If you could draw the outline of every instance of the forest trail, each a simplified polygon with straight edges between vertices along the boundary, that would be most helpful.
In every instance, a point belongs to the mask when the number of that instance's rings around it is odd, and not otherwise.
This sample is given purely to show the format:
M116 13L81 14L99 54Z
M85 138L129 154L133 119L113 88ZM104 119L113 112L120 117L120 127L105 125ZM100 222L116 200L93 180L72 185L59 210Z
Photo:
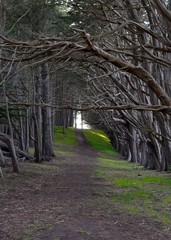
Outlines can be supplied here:
M98 156L98 152L93 149L85 140L81 130L77 130L77 137L79 144L77 147L70 149L64 157L59 157L52 163L47 164L48 171L36 172L33 176L26 171L22 179L19 177L13 186L8 187L6 181L2 184L6 191L0 190L0 204L1 208L0 221L0 239L3 240L126 240L166 240L171 238L166 235L159 229L157 224L153 223L148 219L121 212L116 208L115 203L111 198L115 191L114 187L101 179L96 178L94 172L97 164L96 160ZM9 181L13 181L12 177Z

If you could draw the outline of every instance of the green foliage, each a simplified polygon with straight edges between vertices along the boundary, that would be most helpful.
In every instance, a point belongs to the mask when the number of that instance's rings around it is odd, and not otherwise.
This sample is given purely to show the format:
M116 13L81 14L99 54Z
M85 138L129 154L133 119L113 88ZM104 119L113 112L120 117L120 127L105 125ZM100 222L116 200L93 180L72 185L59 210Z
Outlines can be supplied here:
M114 154L116 155L116 151L112 146L109 139L102 130L92 130L86 129L88 130L84 130L84 135L86 139L90 144L93 147L97 150L101 151L103 153L115 155Z
M104 13L103 12L103 8L101 3L97 1L89 0L73 0L71 1L67 1L68 11L70 17L73 21L72 25L76 28L83 29L84 29L91 34L100 33L102 29L105 25L106 24L102 22L104 21L97 21L97 17L102 18ZM93 14L93 12L96 12L96 14Z
M9 110L9 112L10 118L19 119L20 116L26 116L26 109L22 108L23 109L20 109L13 107L10 106L8 110ZM3 119L4 122L7 118L7 113L5 105L4 107L2 107L4 106L0 107L0 119L1 123Z
M17 0L12 0L7 3L6 11L7 19L6 23L6 27L7 33L10 29L10 35L18 39L27 40L34 37L34 33L40 33L44 32L57 35L62 35L70 31L70 25L73 21L71 17L68 12L67 3L61 0L55 1L57 0L48 0L50 1L42 0L33 1L27 0L23 0L22 2Z
M115 160L108 157L110 156L104 156L98 159L98 166L95 172L96 177L110 182L113 189L112 201L115 201L116 207L122 211L126 211L131 214L135 214L146 217L151 217L161 222L167 226L171 224L171 216L170 212L171 208L171 174L167 173L152 171L147 170L140 166L136 166L136 164L132 163L122 160Z
M55 144L62 146L76 146L78 144L77 141L76 135L75 133L75 129L73 128L69 128L65 129L65 133L63 133L63 128L59 126L56 126L55 129L55 133L54 140Z

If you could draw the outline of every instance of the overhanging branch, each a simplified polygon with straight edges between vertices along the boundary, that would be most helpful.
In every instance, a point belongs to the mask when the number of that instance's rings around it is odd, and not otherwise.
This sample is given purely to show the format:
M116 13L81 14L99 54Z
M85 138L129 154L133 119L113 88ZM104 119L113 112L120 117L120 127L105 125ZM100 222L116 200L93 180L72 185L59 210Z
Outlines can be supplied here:
M80 106L66 105L60 106L51 104L39 103L15 103L9 102L9 105L13 106L24 107L41 107L43 108L48 107L53 108L59 110L65 109L69 109L77 111L84 111L99 110L103 111L118 110L129 110L144 111L163 112L163 113L171 115L171 107L167 106L155 105L136 105L132 104L114 105L110 105L100 106L84 104L86 106ZM0 102L2 104L4 104L4 102Z

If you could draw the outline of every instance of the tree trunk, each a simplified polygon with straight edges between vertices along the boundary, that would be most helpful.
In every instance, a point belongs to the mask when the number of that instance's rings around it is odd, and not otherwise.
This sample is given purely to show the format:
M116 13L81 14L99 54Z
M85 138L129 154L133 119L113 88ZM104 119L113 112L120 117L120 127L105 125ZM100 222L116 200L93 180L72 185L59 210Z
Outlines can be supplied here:
M37 106L33 108L33 112L34 130L34 148L35 152L34 153L35 160L38 164L39 163L42 161L42 112L40 107L38 106ZM35 103L40 103L41 101L42 96L41 85L41 80L40 67L39 69L38 67L37 72L34 78L35 89L35 93L34 99L35 97Z
M43 156L45 156L49 157L54 156L53 148L52 131L52 112L50 107L43 107L42 110L42 126L43 124L42 133L42 152ZM42 98L43 102L47 104L51 102L50 99L50 79L49 75L48 64L44 64L41 68L42 84Z
M4 166L5 164L5 162L3 154L1 148L0 149L0 166Z
M19 171L18 161L14 145L13 139L9 136L5 134L1 133L0 134L0 140L4 142L7 145L12 158L13 171L18 173Z
M129 125L129 131L130 135L129 140L129 146L131 153L131 161L129 162L136 162L138 161L137 156L137 145L136 132L135 128L130 124Z
M19 119L19 125L20 129L19 140L20 147L24 152L25 148L25 144L24 137L25 139L24 132L24 125L23 121L24 121L23 117L20 116ZM20 112L19 113L20 115Z

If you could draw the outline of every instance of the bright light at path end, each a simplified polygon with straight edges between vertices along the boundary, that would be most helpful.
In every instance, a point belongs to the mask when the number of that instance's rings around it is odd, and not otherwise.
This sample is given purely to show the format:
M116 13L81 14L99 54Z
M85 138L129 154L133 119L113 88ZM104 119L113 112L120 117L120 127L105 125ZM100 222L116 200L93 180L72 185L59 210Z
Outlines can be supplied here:
M81 114L82 113L78 112L75 120L74 121L74 126L78 129L90 129L91 127L87 124L86 123L83 119L83 122L81 118Z

